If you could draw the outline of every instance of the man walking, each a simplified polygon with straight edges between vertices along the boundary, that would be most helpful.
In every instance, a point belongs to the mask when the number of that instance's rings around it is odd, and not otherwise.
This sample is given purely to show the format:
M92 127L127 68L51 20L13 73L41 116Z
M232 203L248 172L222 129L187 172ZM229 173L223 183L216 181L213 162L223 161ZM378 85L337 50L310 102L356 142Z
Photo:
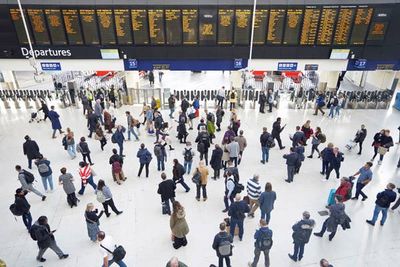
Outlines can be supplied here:
M305 244L307 244L308 243L313 229L315 225L315 221L311 219L310 218L310 214L308 211L304 211L302 220L301 220L292 226L293 232L292 236L294 245L294 251L293 255L289 254L288 253L289 258L296 262L296 261L300 261L303 257Z
M248 214L248 217L254 218L254 213L257 209L259 206L259 198L261 194L261 187L259 183L259 176L258 174L254 174L252 178L248 180L246 188L247 190L247 196L249 197L249 201L250 211Z
M33 187L33 183L35 179L32 173L22 169L20 165L16 165L15 168L18 173L18 178L21 184L21 188L24 190L35 193L37 195L42 198L42 202L43 201L47 198L43 194Z
M50 161L45 158L44 158L42 154L40 154L38 158L35 162L35 165L37 165L38 170L40 177L41 175L43 185L46 192L48 192L48 187L49 185L50 191L53 191L53 185L52 170L50 166Z
M299 146L300 143L305 144L306 140L306 139L305 135L303 131L301 131L301 127L300 126L296 126L296 131L293 135L292 140L292 146L295 147Z
M94 113L102 125L104 125L104 122L102 114L103 114L103 107L102 107L100 102L102 101L100 99L96 99L94 107Z
M175 107L176 99L174 94L171 94L169 98L168 99L168 104L170 111L169 117L172 119L174 118L173 116L174 110L175 112Z
M384 191L378 193L376 199L375 203L375 207L372 220L366 220L367 223L373 226L374 226L376 221L378 218L380 212L382 212L382 218L379 225L383 226L386 220L387 216L387 212L390 205L390 203L394 202L396 199L396 194L393 190L395 189L395 185L393 183L389 183Z
M57 129L61 135L63 133L62 128L59 117L60 117L58 113L54 110L56 108L53 106L51 106L51 110L49 111L48 116L52 124L53 133L52 137L53 139L56 138L55 136Z
M239 154L238 165L240 164L243 156L243 153L245 149L247 146L247 141L245 137L243 135L243 130L241 130L239 131L239 135L240 136L236 137L236 141L238 142L240 150Z
M139 179L143 169L144 166L145 168L146 174L146 178L148 178L149 174L149 165L152 159L152 155L151 154L147 149L143 143L142 143L138 152L137 151L137 156L139 159L140 166L138 174Z
M219 267L223 267L223 262L225 259L226 265L227 267L231 267L230 262L230 256L232 256L232 248L233 238L226 230L226 223L224 222L219 225L220 232L214 237L214 242L213 240L212 248L217 251L216 252L219 261L218 266Z
M229 209L228 214L230 217L230 234L233 238L236 225L238 226L239 230L239 240L242 241L242 240L244 232L243 222L244 224L245 213L251 212L249 206L245 202L241 200L241 196L240 194L236 194L235 198L235 202L230 205Z
M362 197L362 201L364 201L368 198L362 190L372 179L373 174L370 168L373 166L372 162L368 162L361 168L360 168L358 172L353 175L354 177L358 175L359 175L356 186L356 191L355 196L351 199L354 200L358 199L360 193L363 198Z
M287 171L288 178L285 180L288 184L289 183L293 182L293 178L295 173L295 169L298 165L300 161L299 154L295 152L293 147L290 148L290 153L288 154L282 155L284 156L282 157L286 159Z
M116 243L114 241L112 237L113 236L108 235L106 236L105 232L101 231L100 230L97 234L97 241L99 242L100 248L100 253L102 254L103 258L103 267L108 267L115 263L121 267L127 267L127 266L123 261L118 259L118 260L115 259L114 250L118 247Z
M161 175L162 182L160 183L159 184L157 193L161 195L162 207L162 213L165 214L171 215L170 202L171 202L172 206L175 201L175 194L176 184L171 179L167 179L166 173L162 172Z
M39 148L36 142L33 140L27 135L24 137L25 141L23 145L23 151L25 156L26 154L28 161L28 168L31 169L32 169L32 160L37 158L40 153Z
M122 169L123 165L123 157L119 155L117 149L113 148L115 149L112 149L113 155L110 157L109 162L110 166L111 164L111 169L114 182L115 181L117 181L117 180L115 169L117 168L117 164L120 169L119 175L119 179L126 180L126 178Z
M136 141L139 141L139 138L135 131L135 127L139 122L135 120L132 116L129 111L126 111L125 113L127 118L128 134L128 141L132 140L131 139L131 132L136 139Z
M124 134L125 130L125 129L122 125L118 125L116 130L114 134L113 133L111 140L112 138L112 143L116 143L119 147L119 154L121 157L125 157L125 155L123 153L123 144L125 140Z
M184 181L183 175L185 174L185 168L181 165L177 159L174 159L173 162L173 180L175 183L175 184L179 183L183 186L187 193L188 191L189 193L190 189L189 187Z
M362 145L367 135L367 129L366 129L364 124L362 124L361 127L361 129L357 131L354 141L354 142L359 144L359 150L358 155L361 155L362 149Z
M255 247L254 252L254 256L253 263L249 262L248 266L251 267L257 267L257 266L261 252L263 252L265 260L265 267L269 267L270 265L269 253L273 243L272 238L272 234L273 236L272 230L269 229L267 223L264 219L260 219L260 228L255 232L254 237L255 241L254 246Z
M31 207L25 196L28 194L28 191L21 188L18 188L16 191L14 205L15 203L15 209L20 216L21 214L23 222L29 232L32 224L32 216L30 212L30 207Z
M285 148L286 147L282 146L282 142L280 136L280 134L284 129L286 125L282 127L281 126L281 119L279 116L276 121L273 124L272 129L272 134L271 132L273 138L277 140L279 147L281 150Z

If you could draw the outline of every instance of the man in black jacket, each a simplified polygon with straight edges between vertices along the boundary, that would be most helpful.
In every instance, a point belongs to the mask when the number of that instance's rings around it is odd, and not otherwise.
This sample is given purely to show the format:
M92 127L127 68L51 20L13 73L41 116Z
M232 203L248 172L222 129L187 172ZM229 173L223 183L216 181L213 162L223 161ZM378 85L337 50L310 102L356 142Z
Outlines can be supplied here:
M228 257L232 256L232 247L231 243L233 242L233 238L226 230L226 223L224 222L219 225L220 231L214 238L213 245L212 243L212 248L215 250L218 257L219 261L218 267L223 267L223 261L225 258L226 265L227 267L231 267L230 262L230 258ZM228 251L227 255L225 255L226 250L227 251ZM225 254L221 256L221 252Z
M359 144L359 150L358 155L361 155L362 149L362 145L367 135L367 131L364 124L362 124L361 127L361 129L357 131L354 141L355 142Z
M289 258L296 262L297 260L300 261L303 257L305 244L307 244L308 243L313 229L315 225L315 221L311 219L310 218L310 214L308 211L304 211L302 220L301 220L292 226L293 232L292 236L294 245L294 251L293 255L288 254Z
M260 142L262 150L262 159L260 162L264 164L269 161L269 152L270 146L273 144L269 144L269 140L271 136L271 134L267 132L267 127L263 127L263 132L260 137Z
M299 154L295 152L293 147L290 148L290 153L288 154L283 155L283 159L284 157L286 159L287 171L288 176L286 180L285 181L289 183L293 182L293 178L295 173L295 169L297 165L298 166L300 159Z
M205 162L208 167L208 152L210 145L210 137L206 129L202 129L199 133L195 140L195 141L198 145L197 144L197 149L200 155L200 160L206 159L205 160Z
M374 226L376 221L378 218L380 212L382 212L382 218L379 225L383 226L386 220L387 216L388 209L390 205L390 203L394 202L396 199L396 194L393 190L395 189L395 185L393 183L389 183L384 191L378 193L376 199L375 203L375 207L372 220L366 220L367 223L373 226Z
M331 172L333 171L331 170L335 170L336 174L336 178L338 179L340 178L340 174L339 171L341 166L341 162L345 161L344 160L344 157L342 152L340 152L338 147L334 147L336 148L333 148L329 163L327 172L326 173L326 180L328 180Z
M286 125L282 127L281 126L281 119L279 116L276 121L273 124L272 128L273 128L271 133L273 138L277 140L278 142L279 147L281 150L285 148L285 146L282 146L282 142L280 136L280 134L284 129Z
M40 153L39 148L36 142L32 140L31 139L27 134L24 138L26 140L24 144L23 145L23 151L25 156L26 154L28 161L28 168L31 169L32 169L32 160L37 158Z
M236 194L235 198L235 202L232 203L229 208L228 214L230 217L230 234L233 238L236 225L238 226L239 230L239 240L242 241L244 231L243 222L244 224L245 213L249 213L250 209L249 205L245 202L241 200L241 196L240 194Z
M55 240L54 234L55 230L51 231L49 226L47 217L45 216L40 216L37 222L31 227L31 231L34 235L37 241L38 246L39 248L39 252L37 256L37 260L41 262L45 262L47 260L42 256L49 247L51 249L58 255L59 259L64 259L68 257L69 255L68 254L64 254L63 252L58 246Z
M185 169L182 164L181 165L177 159L174 159L173 162L173 180L175 183L175 184L179 183L183 186L186 191L187 192L191 191L189 187L184 181L183 175L186 173Z
M109 162L109 163L112 167L114 162L119 162L121 165L121 176L126 179L126 178L122 170L123 161L123 157L119 155L117 149L113 148L115 149L112 149L113 155L110 157ZM115 173L114 172L111 167L111 169L114 182L115 181L116 181Z
M32 217L30 211L30 205L25 197L28 193L28 191L21 188L16 189L15 200L15 207L17 211L21 214L22 214L22 220L28 231L30 230L32 223Z
M265 113L264 109L265 107L265 103L267 102L267 98L264 92L265 91L261 91L260 93L259 100L260 107L259 108L259 112L261 113Z
M164 172L160 174L163 181L159 184L159 185L157 193L161 195L161 199L163 207L163 214L166 214L171 215L171 211L169 201L172 205L175 201L175 194L176 184L171 179L167 179L167 177L165 173Z

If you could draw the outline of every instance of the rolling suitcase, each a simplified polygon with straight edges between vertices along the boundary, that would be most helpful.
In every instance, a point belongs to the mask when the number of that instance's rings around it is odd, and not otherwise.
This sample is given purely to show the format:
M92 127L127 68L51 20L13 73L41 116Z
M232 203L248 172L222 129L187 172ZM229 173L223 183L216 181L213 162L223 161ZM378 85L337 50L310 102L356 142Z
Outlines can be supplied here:
M327 205L329 206L335 204L335 197L334 199L335 195L336 189L331 189L329 193L328 199L327 201Z

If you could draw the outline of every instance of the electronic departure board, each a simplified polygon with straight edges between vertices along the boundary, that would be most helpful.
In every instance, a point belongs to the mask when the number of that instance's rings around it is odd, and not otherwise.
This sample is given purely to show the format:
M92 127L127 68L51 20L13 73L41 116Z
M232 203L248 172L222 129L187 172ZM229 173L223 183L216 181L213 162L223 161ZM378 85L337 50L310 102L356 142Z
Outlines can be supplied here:
M65 9L67 10L62 10L63 17L67 35L68 39L70 45L79 45L83 44L83 39L80 24L78 12L78 10L74 9Z
M267 44L281 44L282 42L283 32L285 20L285 16L286 10L282 8L283 9L271 9L270 11L270 15L268 27Z
M358 7L356 13L351 36L350 43L352 45L361 45L365 44L365 40L369 25L372 17L373 9L374 8L362 7Z
M183 40L183 44L186 45L193 45L198 43L198 10L196 9L183 9L182 12L182 24Z
M28 39L26 35L24 26L23 22L19 9L10 9L10 13L17 35L18 39L20 44L29 44ZM30 36L32 42L34 43L31 32L28 26L28 32ZM25 18L27 19L26 13L24 9Z
M335 27L336 20L338 12L338 8L339 7L335 6L334 7L330 6L331 7L323 7L321 14L320 22L319 26L317 42L318 45L331 45Z
M128 45L133 44L131 30L130 14L129 9L114 9L114 14L116 33L118 44L124 45Z
M182 33L181 10L179 9L166 9L165 12L166 35L166 44L171 45L181 45L182 43Z
M45 15L47 20L47 24L48 26L51 39L53 45L66 45L67 43L64 27L62 18L61 11L57 9L45 9Z
M267 35L268 12L268 9L257 9L255 13L254 30L253 44L260 45L265 44L266 39Z
M344 7L341 7L340 9L334 37L334 45L346 45L348 44L348 40L350 36L351 26L353 22L355 16L356 8L355 6L348 6Z
M218 12L218 38L217 40L218 44L227 45L231 45L233 42L233 36L234 14L234 9L219 9Z
M148 30L147 9L132 9L131 11L132 23L132 27L135 45L145 45L149 44L148 31Z
M199 22L199 43L202 45L214 45L216 44L217 30L217 10L215 9L200 9Z
M321 11L318 7L314 6L306 6L304 13L304 18L303 22L301 35L300 40L300 44L303 45L315 45L316 37L317 37L318 25Z
M100 39L99 39L97 23L96 15L96 11L93 9L80 9L79 12L82 25L82 29L85 42L86 45L96 45L100 44Z
M374 13L370 27L367 39L367 43L370 44L379 44L384 40L387 29L391 15L391 9L385 8L375 8Z
M299 44L299 37L301 26L301 24L303 20L303 9L299 8L289 8L287 11L286 20L286 24L283 42L283 44L291 45L295 45Z
M116 39L114 21L113 10L111 9L99 9L98 8L97 13L99 28L100 32L101 42L104 45L111 45L116 44Z
M31 26L32 26L32 30L35 41L36 44L41 45L48 45L50 44L50 40L49 35L46 24L43 10L41 9L27 9L27 12Z
M235 45L249 45L250 41L250 34L252 23L252 10L250 9L236 9L235 14L235 38L234 36L235 42L234 40Z
M165 43L164 28L164 10L162 9L149 9L148 11L149 29L150 41L152 45L158 45L163 44Z

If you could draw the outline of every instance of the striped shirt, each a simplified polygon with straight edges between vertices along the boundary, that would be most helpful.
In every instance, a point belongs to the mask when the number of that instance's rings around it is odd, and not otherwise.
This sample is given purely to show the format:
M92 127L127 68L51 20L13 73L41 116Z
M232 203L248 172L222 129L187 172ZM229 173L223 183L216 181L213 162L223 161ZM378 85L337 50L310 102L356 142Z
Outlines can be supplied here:
M256 182L254 178L252 178L248 180L247 185L247 192L248 196L252 199L258 199L261 193L261 187L258 182Z

